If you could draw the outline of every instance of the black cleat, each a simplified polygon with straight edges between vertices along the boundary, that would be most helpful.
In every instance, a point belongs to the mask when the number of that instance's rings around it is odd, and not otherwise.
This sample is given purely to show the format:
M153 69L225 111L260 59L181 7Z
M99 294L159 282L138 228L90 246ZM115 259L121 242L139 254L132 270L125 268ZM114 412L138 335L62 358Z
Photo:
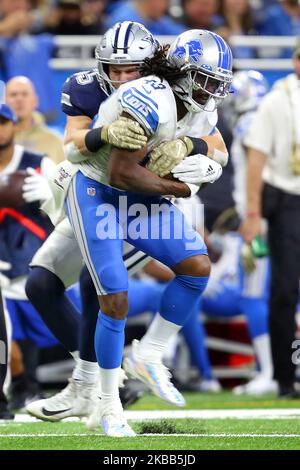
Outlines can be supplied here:
M8 405L6 399L2 399L4 400L0 400L0 420L13 420L14 418L14 414L11 413L8 409Z
M296 390L293 385L288 386L280 384L279 385L279 398L284 399L300 399L300 395L299 391Z

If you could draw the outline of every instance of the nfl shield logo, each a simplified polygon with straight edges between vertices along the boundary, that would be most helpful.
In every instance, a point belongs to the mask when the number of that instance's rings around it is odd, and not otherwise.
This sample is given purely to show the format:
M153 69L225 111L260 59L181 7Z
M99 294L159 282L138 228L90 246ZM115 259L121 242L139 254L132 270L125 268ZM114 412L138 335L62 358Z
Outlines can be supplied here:
M87 190L87 194L90 196L95 196L96 194L96 189L93 187L88 187Z

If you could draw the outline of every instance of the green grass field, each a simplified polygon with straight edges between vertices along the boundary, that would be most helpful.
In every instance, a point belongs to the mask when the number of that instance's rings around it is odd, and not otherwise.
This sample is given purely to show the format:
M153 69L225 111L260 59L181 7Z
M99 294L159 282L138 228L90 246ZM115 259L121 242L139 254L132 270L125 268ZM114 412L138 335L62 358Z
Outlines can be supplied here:
M242 449L247 450L300 449L300 400L289 401L275 400L273 396L266 396L262 398L236 397L227 391L216 395L202 394L185 394L188 406L183 410L169 406L151 395L147 395L130 409L129 418L133 427L139 435L135 438L117 439L102 436L101 431L94 433L87 430L83 422L67 421L59 423L50 423L38 421L23 421L28 418L19 416L16 422L0 424L0 450L7 450L105 450L135 450L139 449L152 450L222 450Z

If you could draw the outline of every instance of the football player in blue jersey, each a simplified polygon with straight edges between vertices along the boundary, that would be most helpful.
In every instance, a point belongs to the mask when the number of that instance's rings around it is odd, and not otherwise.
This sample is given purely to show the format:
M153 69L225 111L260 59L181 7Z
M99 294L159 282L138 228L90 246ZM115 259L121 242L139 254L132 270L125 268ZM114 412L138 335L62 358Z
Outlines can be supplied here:
M215 181L221 175L220 153L207 157L208 147L199 137L214 132L217 118L216 109L218 102L227 96L231 81L232 54L228 46L217 34L201 30L192 30L180 35L171 47L166 58L164 49L156 50L153 58L147 59L141 70L145 77L121 86L101 107L93 129L87 132L84 138L84 147L91 152L98 152L97 156L67 167L68 176L63 189L67 196L66 210L80 248L97 290L101 311L98 319L95 340L96 354L100 368L101 394L98 414L105 434L117 437L135 436L134 432L124 418L118 392L119 371L123 352L125 320L128 308L127 298L128 282L127 273L122 258L123 238L137 248L170 267L176 275L162 296L160 311L140 343L134 342L130 357L126 358L125 367L128 373L144 382L159 397L178 406L185 406L185 400L172 384L169 373L163 365L161 360L168 339L179 331L197 303L208 282L210 266L204 241L186 221L182 213L160 196L172 194L177 197L188 197L198 191L202 183ZM131 119L142 127L148 138L147 149L135 152L103 146L102 129L121 117ZM173 140L174 158L181 148L179 163L174 159L167 168L160 166L158 161L166 146L165 140ZM129 212L142 205L140 223L142 235L130 232L132 216L128 218ZM103 46L115 49L110 56L116 58L121 55L117 47L121 31L120 27L115 43ZM150 157L147 167L143 166L145 154L161 144L160 152L154 151L154 159ZM162 179L171 169L177 180ZM101 232L101 222L109 226L108 234ZM121 197L126 199L127 208L119 206ZM128 29L122 32L125 38L131 34ZM62 188L57 183L57 200ZM169 236L164 236L162 228L169 230ZM100 213L105 208L108 216Z

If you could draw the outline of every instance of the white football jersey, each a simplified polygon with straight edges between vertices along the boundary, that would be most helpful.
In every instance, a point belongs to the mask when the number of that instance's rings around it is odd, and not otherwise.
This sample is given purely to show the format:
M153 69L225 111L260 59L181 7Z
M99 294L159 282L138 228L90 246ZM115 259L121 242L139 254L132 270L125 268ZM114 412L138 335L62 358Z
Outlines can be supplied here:
M217 121L217 111L210 112L204 111L197 113L188 113L177 123L177 108L174 94L169 84L165 80L161 80L157 77L152 75L124 84L100 106L97 120L93 127L100 127L104 125L110 124L120 117L122 113L126 113L132 116L144 129L149 139L147 145L149 151L163 142L171 140L186 135L193 137L199 137L210 134L215 128ZM80 163L81 171L87 176L108 185L107 178L107 165L111 149L110 144L102 147L98 154L94 158L90 158Z

